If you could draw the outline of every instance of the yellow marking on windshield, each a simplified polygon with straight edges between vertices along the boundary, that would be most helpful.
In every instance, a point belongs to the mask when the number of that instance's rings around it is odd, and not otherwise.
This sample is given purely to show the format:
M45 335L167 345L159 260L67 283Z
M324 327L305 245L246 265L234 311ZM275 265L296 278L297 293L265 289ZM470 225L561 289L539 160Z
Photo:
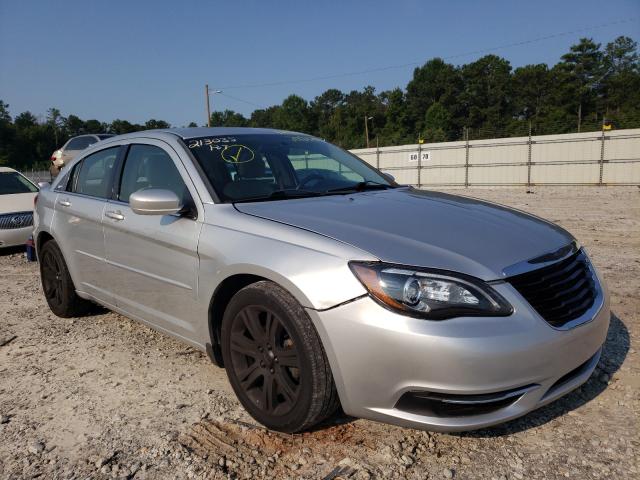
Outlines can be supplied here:
M223 160L227 162L236 164L241 163L246 163L252 161L255 157L253 150L244 145L236 144L234 145L229 145L225 146L221 153Z

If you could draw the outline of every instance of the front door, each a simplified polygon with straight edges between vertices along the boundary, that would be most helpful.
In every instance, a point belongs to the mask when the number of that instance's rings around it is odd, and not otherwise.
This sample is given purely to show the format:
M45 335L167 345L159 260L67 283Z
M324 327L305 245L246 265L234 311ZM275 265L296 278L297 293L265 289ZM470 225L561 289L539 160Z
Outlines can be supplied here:
M197 247L201 225L194 202L195 190L191 187L183 165L173 149L162 141L147 140L143 143L130 144L116 190L116 198L108 203L105 210L104 225L107 263L109 267L109 276L117 306L129 314L186 339L195 339L198 260ZM193 206L191 214L161 215L137 215L129 208L129 196L136 191L148 188L168 189L176 193L186 206Z

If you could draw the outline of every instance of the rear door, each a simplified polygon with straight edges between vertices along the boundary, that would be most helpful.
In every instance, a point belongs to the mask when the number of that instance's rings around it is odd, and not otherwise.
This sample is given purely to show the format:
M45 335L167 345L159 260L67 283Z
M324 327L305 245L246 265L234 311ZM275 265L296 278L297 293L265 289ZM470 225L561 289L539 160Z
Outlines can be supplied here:
M74 166L65 190L59 190L56 200L54 218L52 227L54 236L57 240L62 251L77 289L93 296L102 301L109 303L114 302L105 283L107 273L105 255L104 234L102 224L104 210L112 191L113 177L120 147L116 146L99 151L87 156Z
M161 141L146 139L130 144L115 189L114 198L109 202L105 211L105 229L106 255L109 272L108 276L112 286L117 306L129 314L186 339L195 339L194 321L202 314L196 312L198 262L197 247L203 212L197 194L177 153L168 145ZM192 206L191 213L171 215L137 215L129 208L129 197L132 193L147 188L170 189L183 200L183 204Z

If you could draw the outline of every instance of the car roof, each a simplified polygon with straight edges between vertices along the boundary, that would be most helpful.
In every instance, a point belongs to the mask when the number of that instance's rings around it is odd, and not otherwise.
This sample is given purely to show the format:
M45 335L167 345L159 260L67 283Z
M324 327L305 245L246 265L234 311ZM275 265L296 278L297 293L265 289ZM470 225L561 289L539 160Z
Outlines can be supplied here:
M8 167L0 167L0 173L14 172L18 172L16 170Z
M141 138L152 138L164 140L177 139L189 140L195 138L218 136L228 136L253 134L254 135L265 135L270 134L311 136L305 133L265 128L239 127L189 127L187 128L149 129L118 135L104 139L98 143L92 145L83 151L89 154L95 151L103 148L107 148L123 140L133 140Z
M69 140L77 138L79 138L87 136L97 137L100 136L106 136L110 137L115 136L115 134L103 133L85 133L87 134L82 134L70 137Z
M186 128L168 128L157 131L172 133L177 136L186 140L191 138L206 137L215 137L223 135L271 135L275 134L286 135L306 135L306 133L292 132L284 130L279 130L272 128L235 127L190 127Z
M265 128L239 127L189 127L187 128L174 128L166 129L148 130L145 132L164 132L173 134L183 139L187 139L211 136L239 135L246 134L252 134L256 135L263 134L284 134L307 135L303 133L275 129Z

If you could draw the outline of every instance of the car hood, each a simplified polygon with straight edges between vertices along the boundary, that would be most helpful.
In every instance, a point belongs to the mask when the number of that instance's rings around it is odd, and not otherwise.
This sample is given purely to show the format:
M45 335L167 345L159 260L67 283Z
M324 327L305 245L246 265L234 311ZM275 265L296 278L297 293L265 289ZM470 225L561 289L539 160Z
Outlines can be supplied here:
M34 207L34 198L37 194L29 192L29 193L14 194L0 195L0 214L19 212L33 211Z
M506 207L473 198L407 188L380 190L344 195L262 202L237 203L236 208L241 212L315 232L352 245L368 252L385 262L450 270L468 274L487 280L504 278L504 268L558 249L573 241L572 236L560 227L537 217Z

